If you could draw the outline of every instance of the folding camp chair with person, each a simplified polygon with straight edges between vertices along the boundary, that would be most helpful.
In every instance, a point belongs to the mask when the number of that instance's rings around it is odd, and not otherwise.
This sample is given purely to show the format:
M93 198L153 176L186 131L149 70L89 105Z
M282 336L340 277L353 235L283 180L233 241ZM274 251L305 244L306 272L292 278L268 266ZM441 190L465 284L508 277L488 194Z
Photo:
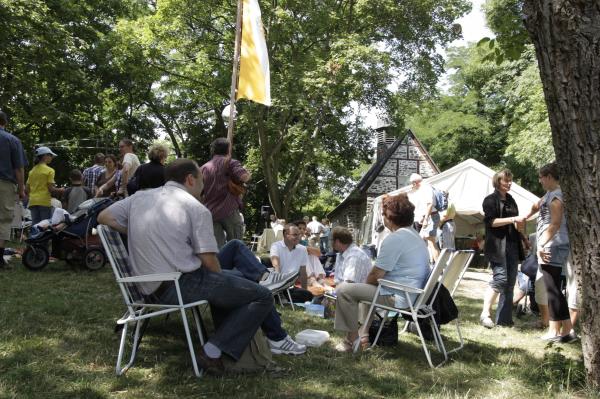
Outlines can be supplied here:
M376 344L389 312L398 312L399 314L409 316L414 323L426 357L429 364L432 368L438 367L445 363L448 358L448 354L457 350L447 351L434 316L436 312L433 307L435 300L440 288L440 284L451 260L454 254L454 250L444 249L441 253L432 270L423 289L415 288L384 279L378 279L379 283L363 325L368 322L376 308L384 309L388 311L384 313L384 318L380 325L381 326L371 346L377 345ZM432 331L435 344L438 349L445 359L435 366L432 362L431 355L421 328L419 324L419 320L429 321ZM393 295L403 295L409 305L408 309L385 305L378 302L379 297L382 293L382 289L395 294ZM462 343L462 338L458 321L456 317L456 326L459 337ZM413 302L410 294L418 294Z
M206 300L187 303L183 301L179 283L179 279L182 273L178 272L132 276L126 249L118 232L107 226L99 225L97 229L124 299L127 311L116 323L123 326L116 367L116 375L122 375L133 365L141 339L143 326L150 318L176 312L180 312L195 375L199 378L202 374L198 367L195 353L186 313L186 309L191 309L201 345L204 345L204 338L202 330L199 306L209 304ZM172 282L176 288L178 304L162 304L155 301L156 295L146 296L141 293L138 284L150 282ZM132 336L130 361L122 368L122 361L128 336L128 328L130 324L134 324L135 329Z

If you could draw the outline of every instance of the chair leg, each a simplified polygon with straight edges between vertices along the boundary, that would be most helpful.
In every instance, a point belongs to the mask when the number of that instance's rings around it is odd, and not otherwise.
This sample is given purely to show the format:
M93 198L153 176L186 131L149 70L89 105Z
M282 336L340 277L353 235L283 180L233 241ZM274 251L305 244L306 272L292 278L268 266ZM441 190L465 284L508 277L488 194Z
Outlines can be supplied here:
M370 319L375 307L376 301L374 298L369 308L369 310L365 319L363 322L363 325L369 321ZM372 344L371 343L371 347L374 347L376 344L380 334L383 327L383 322L380 326L379 330ZM356 349L358 348L353 348Z
M434 332L434 337L436 337L436 344L438 348L438 350L442 353L444 357L444 361L438 365L438 366L442 364L447 361L448 357L447 354L441 333L433 316L431 316L430 321L432 328Z
M423 349L428 362L431 368L435 368L440 365L444 363L445 362L443 362L436 366L434 366L431 359L431 355L427 347L426 342L424 338L418 322L418 318L417 316L413 314L412 316L420 339L422 344Z
M129 323L125 323L122 330L116 367L116 374L121 375L125 373L134 363L136 357L139 344L141 325L141 320L136 322L135 330L131 347L131 353L129 362L123 367L121 367L123 357L125 349L125 345L127 340L127 335Z
M447 352L448 354L459 351L460 350L464 347L464 343L461 331L460 329L459 320L457 317L455 320L457 330L457 334L460 342L459 346Z
M200 378L202 375L198 368L196 357L191 336L189 329L187 317L185 309L181 308L181 315L184 326L184 328L189 349L193 367L195 375Z
M292 298L291 293L289 287L286 291L288 296L289 302L292 308L292 310L295 310L295 308Z
M194 307L193 309L192 307L192 312L194 319L199 338L202 347L205 343L204 339L203 326L201 317L200 312L198 307Z

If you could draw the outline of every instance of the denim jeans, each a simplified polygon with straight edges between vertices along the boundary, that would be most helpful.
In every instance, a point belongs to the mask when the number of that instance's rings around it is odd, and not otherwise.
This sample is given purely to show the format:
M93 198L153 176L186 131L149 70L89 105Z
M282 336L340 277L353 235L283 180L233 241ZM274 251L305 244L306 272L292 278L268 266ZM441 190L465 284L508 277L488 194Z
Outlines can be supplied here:
M214 233L219 249L223 248L226 241L230 241L236 239L242 239L244 224L240 213L237 209L230 215L217 221L213 221L213 227Z
M261 263L242 241L238 240L231 240L223 247L217 255L220 265L225 273L238 276L254 282L258 281L267 270L266 266ZM262 330L269 339L273 341L278 341L283 339L287 336L287 332L281 326L282 322L279 314L273 306L269 313L262 323Z
M320 248L321 252L325 253L328 252L329 248L329 236L322 236L324 237L320 237Z
M518 270L518 265L519 261L518 256L519 253L517 245L521 245L519 242L515 243L507 241L506 246L506 252L504 262L498 262L490 261L493 272L493 276L490 285L492 289L500 294L496 314L495 324L509 326L513 324L512 317L513 295Z
M194 271L182 274L179 280L183 302L191 302L201 300L207 300L210 304L216 331L209 341L235 360L239 359L260 326L273 308L273 298L269 290L255 283L228 273L214 273L202 267ZM173 304L177 303L177 295L174 285L160 297L161 302Z
M40 206L30 206L29 209L30 209L31 215L32 225L34 225L38 223L43 220L50 219L52 216L52 207Z

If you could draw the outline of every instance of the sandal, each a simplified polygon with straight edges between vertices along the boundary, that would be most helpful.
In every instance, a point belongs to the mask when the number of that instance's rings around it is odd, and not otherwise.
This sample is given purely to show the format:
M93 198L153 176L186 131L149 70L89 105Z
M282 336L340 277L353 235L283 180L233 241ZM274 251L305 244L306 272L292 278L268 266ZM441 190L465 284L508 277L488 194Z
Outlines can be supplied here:
M360 351L364 351L368 350L371 346L371 344L369 340L369 336L363 336L357 338L352 345L352 349L353 353L357 353Z

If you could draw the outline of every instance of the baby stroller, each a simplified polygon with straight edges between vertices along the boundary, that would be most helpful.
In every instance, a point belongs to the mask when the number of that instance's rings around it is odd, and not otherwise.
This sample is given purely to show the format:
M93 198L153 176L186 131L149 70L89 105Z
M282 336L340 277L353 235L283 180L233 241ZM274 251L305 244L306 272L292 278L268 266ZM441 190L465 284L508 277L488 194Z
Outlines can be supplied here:
M64 222L54 226L50 226L42 230L32 226L31 236L25 240L27 247L23 253L22 258L23 265L33 271L40 270L48 264L50 256L48 249L48 242L52 241L52 255L71 264L82 264L90 270L97 270L103 267L107 258L98 236L93 234L93 230L97 225L97 215L115 201L109 198L94 198L83 202L72 215L66 216Z

